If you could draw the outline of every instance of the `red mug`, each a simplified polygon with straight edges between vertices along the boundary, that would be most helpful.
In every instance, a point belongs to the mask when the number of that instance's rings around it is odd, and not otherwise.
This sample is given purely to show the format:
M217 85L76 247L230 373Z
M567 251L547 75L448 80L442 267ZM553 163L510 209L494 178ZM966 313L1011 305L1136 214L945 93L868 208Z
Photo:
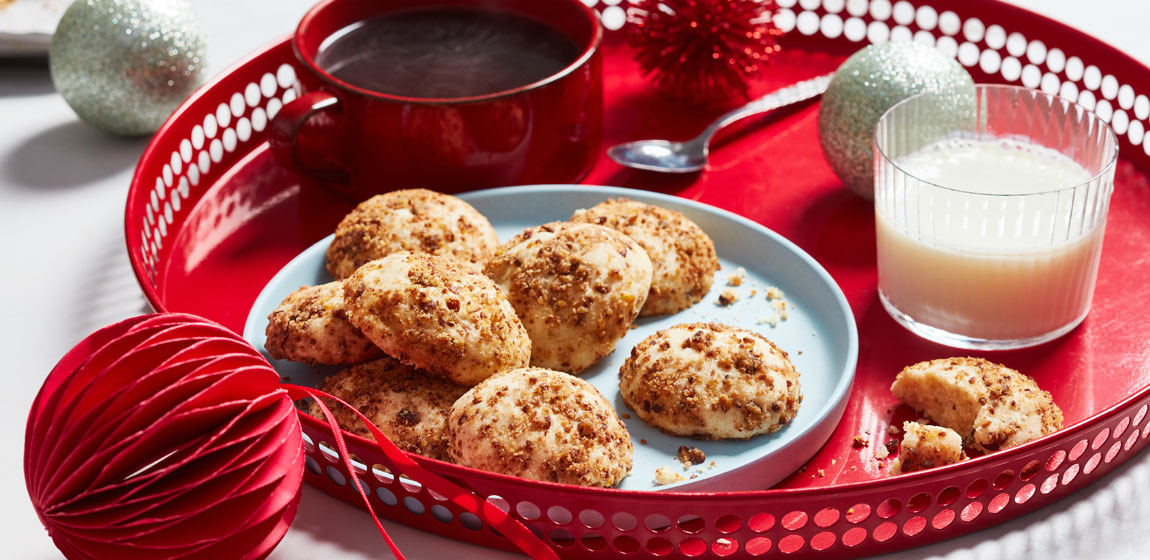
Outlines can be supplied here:
M324 0L311 9L300 22L293 40L294 51L306 70L299 73L304 94L282 107L270 123L269 143L276 160L301 176L317 181L358 201L397 188L429 188L448 193L489 187L539 183L574 183L587 174L596 159L602 132L602 62L599 47L603 32L597 15L580 0ZM351 25L388 13L433 8L472 8L505 12L539 21L574 42L581 49L574 62L542 80L509 90L469 97L443 99L408 97L368 90L339 79L318 65L316 58L324 41Z

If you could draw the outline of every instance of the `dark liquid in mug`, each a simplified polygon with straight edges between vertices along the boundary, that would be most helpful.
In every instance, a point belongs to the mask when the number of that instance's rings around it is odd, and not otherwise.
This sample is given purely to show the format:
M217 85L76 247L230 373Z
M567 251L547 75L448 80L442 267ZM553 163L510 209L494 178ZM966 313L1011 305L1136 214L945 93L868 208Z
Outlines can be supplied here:
M547 25L522 16L485 10L452 8L410 11L373 17L346 27L325 40L316 58L319 66L339 79L362 88L382 93L415 98L453 98L477 96L513 89L544 79L574 62L581 50L571 39Z

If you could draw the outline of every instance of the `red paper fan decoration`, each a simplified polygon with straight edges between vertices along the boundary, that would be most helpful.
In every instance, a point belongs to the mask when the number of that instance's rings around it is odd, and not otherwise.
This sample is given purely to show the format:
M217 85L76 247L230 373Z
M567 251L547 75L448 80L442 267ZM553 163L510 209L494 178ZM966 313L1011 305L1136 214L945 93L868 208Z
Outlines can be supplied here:
M26 432L24 466L26 483L36 511L59 549L69 558L263 558L281 540L296 512L304 470L300 424L290 396L279 386L279 376L252 346L225 328L194 316L170 314L133 318L97 331L67 354L49 375L32 407Z

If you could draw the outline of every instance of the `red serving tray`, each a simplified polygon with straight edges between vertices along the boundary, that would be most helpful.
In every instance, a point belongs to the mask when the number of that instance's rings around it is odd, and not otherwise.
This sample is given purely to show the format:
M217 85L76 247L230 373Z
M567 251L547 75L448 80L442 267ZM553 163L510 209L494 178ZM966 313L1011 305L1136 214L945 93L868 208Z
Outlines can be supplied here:
M995 525L1051 503L1100 477L1150 444L1150 321L1146 321L1150 265L1150 144L1143 140L1150 105L1140 93L1150 93L1150 69L1092 37L1019 8L986 0L914 2L911 21L877 2L856 20L897 34L944 37L923 6L938 14L953 12L964 25L977 18L987 32L969 41L960 30L954 42L1031 64L1056 88L1069 81L1077 92L1091 90L1072 65L1069 74L1053 51L1077 58L1117 81L1088 94L1119 131L1121 153L1092 312L1080 327L1061 339L1034 349L982 355L1032 375L1063 408L1066 429L1026 445L954 465L893 478L885 476L891 460L875 460L875 452L890 439L886 427L917 416L890 396L889 385L901 367L922 360L967 353L926 342L896 325L877 298L872 205L849 193L831 172L818 146L816 103L777 112L741 127L713 149L709 170L695 177L662 176L625 170L603 157L583 182L655 190L698 200L745 215L790 238L825 266L848 297L860 331L860 353L854 389L839 429L806 467L772 489L752 492L678 493L589 489L522 480L423 459L431 470L471 488L509 509L567 558L781 554L802 558L848 558L917 546ZM295 177L276 165L266 148L260 115L298 93L293 52L284 38L233 67L188 100L154 138L136 170L127 202L126 229L131 262L150 303L157 309L202 314L240 332L256 294L280 267L329 232L353 204ZM652 92L617 34L605 42L605 145L641 138L691 136L715 115L685 110ZM376 511L394 520L451 538L508 549L508 541L414 483L374 470L358 477L373 493ZM786 38L766 77L753 86L761 93L832 70L863 43L794 30ZM308 444L308 482L353 504L361 505L335 456ZM1009 82L992 62L996 55L985 55L970 69L977 82ZM368 465L389 466L369 442L349 436L349 449ZM302 418L309 441L332 441L325 427L305 414ZM1041 60L1006 39L1016 32L1043 45ZM855 17L793 6L799 21ZM869 442L861 449L852 445L860 434Z

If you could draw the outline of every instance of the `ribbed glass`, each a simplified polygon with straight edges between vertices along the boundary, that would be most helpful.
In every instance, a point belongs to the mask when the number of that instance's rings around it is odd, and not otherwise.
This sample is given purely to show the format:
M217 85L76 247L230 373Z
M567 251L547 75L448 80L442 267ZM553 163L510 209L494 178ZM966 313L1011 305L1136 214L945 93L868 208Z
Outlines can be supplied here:
M877 123L875 141L875 201L880 298L895 320L926 338L955 347L978 349L1002 349L1032 346L1063 335L1085 319L1093 293L1117 157L1117 140L1109 125L1079 105L1038 91L1012 86L976 85L972 107L946 107L932 94L919 95L894 106ZM958 189L946 176L924 181L908 163L907 156L945 140L944 146L991 141L1004 150L1025 150L1054 156L1059 152L1084 169L1089 179L1010 195L1013 186L988 181L971 190Z

